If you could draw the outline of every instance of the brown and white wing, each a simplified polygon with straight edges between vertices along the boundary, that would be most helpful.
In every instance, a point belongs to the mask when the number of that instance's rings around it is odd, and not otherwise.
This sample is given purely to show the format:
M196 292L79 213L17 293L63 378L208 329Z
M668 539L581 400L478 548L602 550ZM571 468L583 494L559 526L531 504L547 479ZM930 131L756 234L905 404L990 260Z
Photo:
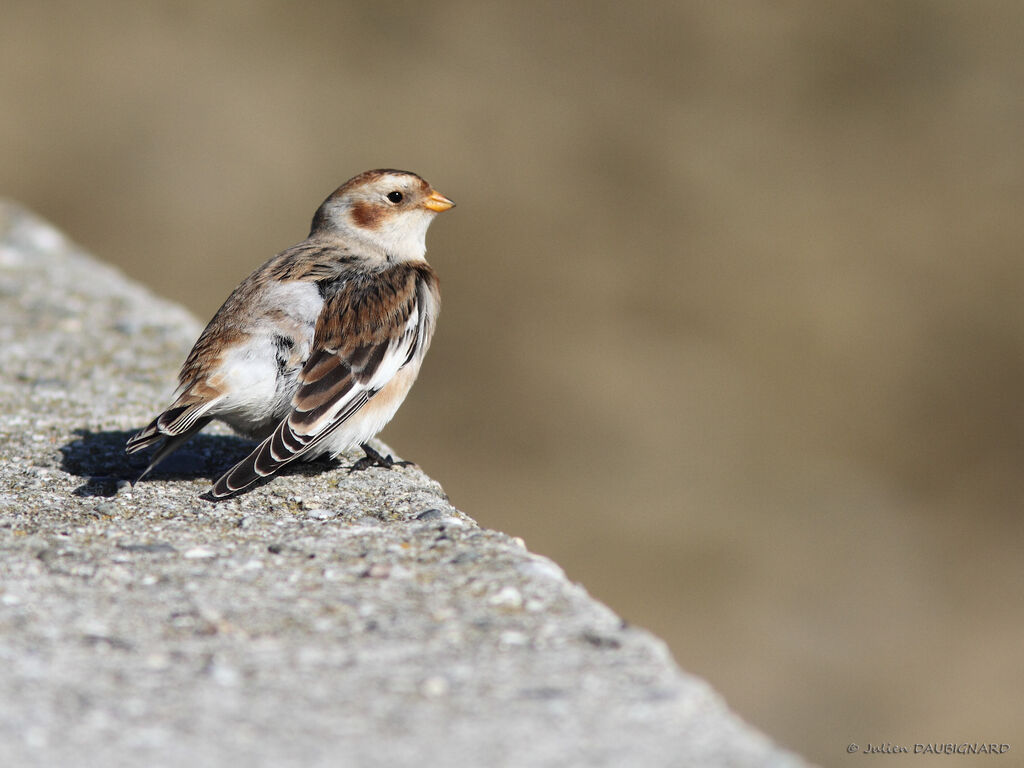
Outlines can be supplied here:
M334 295L327 298L316 328L313 349L298 378L298 388L292 400L292 411L256 449L217 481L209 494L215 500L240 493L299 457L319 455L328 447L335 432L365 406L414 357L420 345L430 341L422 336L428 332L418 297L419 274L415 271L403 270L386 278L381 276L350 278Z

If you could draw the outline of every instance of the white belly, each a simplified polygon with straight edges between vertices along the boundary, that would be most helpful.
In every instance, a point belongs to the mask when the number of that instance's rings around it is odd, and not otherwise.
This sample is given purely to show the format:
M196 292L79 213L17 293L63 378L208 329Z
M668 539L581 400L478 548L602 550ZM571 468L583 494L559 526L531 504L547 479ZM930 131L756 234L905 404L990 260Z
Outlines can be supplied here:
M249 335L246 343L233 347L224 354L210 380L211 386L227 393L210 411L210 415L223 421L240 433L256 439L264 439L291 410L291 402L297 388L297 376L310 351L317 318L323 306L323 301L315 284L307 282L271 283L264 291L260 301L267 307L285 308L251 318L242 329ZM278 338L286 338L292 343L288 360L280 361L281 351L276 344Z

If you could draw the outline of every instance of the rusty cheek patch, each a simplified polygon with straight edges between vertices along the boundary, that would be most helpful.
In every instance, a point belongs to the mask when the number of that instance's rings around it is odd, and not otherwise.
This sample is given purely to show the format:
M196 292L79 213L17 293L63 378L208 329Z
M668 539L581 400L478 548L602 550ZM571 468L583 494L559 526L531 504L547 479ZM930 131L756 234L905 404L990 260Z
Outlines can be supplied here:
M353 222L358 226L365 229L376 229L380 224L385 215L384 209L380 206L366 202L360 201L352 205L350 215Z

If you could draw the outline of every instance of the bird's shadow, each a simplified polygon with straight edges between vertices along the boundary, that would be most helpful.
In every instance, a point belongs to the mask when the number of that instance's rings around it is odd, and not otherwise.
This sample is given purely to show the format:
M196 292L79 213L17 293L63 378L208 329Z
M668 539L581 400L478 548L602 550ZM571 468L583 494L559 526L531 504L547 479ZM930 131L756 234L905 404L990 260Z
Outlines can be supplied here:
M86 481L73 491L74 495L88 497L112 497L127 483L135 483L148 464L152 451L131 455L125 452L126 441L137 431L93 431L82 428L74 430L77 438L61 447L61 469L71 475L82 478ZM159 464L142 482L176 479L193 480L203 478L213 482L232 466L251 452L256 444L252 441L228 435L200 434L195 436ZM281 475L296 473L315 474L340 466L337 461L314 461L285 468Z

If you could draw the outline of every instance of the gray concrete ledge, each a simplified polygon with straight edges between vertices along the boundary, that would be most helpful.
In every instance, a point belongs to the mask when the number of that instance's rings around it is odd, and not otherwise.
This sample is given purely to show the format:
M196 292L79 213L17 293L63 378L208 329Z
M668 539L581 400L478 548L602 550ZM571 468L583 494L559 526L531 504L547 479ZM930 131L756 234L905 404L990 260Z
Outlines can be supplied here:
M223 430L209 429L134 489L124 481L139 471L123 452L124 439L166 402L177 367L201 328L191 316L83 253L48 225L10 203L0 205L0 673L0 766L795 766L804 764L735 717L705 683L679 671L660 640L623 622L566 577L555 563L527 551L519 540L484 528L450 505L440 485L415 468L348 474L320 466L298 470L236 500L216 505L197 498L218 473L246 451L248 444Z

